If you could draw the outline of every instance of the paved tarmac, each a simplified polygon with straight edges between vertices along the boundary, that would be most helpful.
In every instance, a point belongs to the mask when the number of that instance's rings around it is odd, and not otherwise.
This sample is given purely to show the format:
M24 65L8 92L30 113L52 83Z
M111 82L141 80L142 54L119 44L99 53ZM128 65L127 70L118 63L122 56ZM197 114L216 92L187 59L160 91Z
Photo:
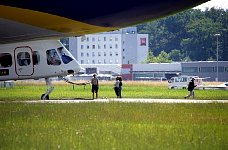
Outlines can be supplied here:
M105 103L114 102L133 103L228 103L228 100L201 100L183 99L152 99L134 98L123 98L119 99L115 98L104 98L100 99L71 99L53 100L38 100L20 101L12 101L12 103L80 103L97 102L101 102ZM0 101L0 103L4 103L6 102ZM7 101L6 103L8 103Z

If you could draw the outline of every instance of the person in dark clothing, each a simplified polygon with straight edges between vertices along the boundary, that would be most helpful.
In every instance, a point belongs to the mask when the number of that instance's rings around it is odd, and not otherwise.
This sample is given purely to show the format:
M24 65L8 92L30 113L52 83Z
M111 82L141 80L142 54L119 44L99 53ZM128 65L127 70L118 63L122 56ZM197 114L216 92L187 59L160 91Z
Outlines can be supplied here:
M96 98L98 98L98 88L99 90L98 77L97 79L96 74L94 74L92 80L91 78L92 90L92 95L94 100L94 93L96 93Z
M115 93L117 97L118 99L119 97L119 90L120 92L119 88L119 84L120 82L118 77L116 77L116 81L113 88L114 88Z
M190 97L191 95L194 99L195 94L194 93L194 89L196 86L194 82L194 80L196 79L192 78L188 85L188 91L190 92L185 98L184 96L185 99Z
M120 83L119 81L119 98L123 97L122 96L122 77L120 75L119 79Z

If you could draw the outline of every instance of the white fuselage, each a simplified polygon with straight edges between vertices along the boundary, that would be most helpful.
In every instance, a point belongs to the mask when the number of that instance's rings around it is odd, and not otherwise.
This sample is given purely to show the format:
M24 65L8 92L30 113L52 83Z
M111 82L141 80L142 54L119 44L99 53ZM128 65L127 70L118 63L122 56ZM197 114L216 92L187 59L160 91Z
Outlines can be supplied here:
M34 41L17 43L5 44L0 45L0 81L9 80L37 79L41 78L45 78L59 76L63 76L74 73L78 73L81 68L76 60L64 47L59 41L55 40L41 40L39 41Z

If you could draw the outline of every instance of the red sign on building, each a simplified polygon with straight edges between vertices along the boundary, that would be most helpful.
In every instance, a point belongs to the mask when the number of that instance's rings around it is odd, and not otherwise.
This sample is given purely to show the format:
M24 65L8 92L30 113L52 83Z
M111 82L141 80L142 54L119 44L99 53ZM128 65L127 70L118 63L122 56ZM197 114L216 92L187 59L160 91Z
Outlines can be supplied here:
M146 46L146 38L140 38L140 45L142 46Z

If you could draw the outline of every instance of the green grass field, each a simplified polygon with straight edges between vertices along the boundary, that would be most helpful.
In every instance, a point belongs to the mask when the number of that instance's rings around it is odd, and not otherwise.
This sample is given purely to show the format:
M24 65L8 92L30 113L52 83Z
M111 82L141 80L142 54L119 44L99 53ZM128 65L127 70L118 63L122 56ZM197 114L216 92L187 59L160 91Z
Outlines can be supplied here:
M210 103L212 104L164 104L142 103L123 103L119 102L99 103L81 103L59 104L36 104L14 103L10 101L19 100L29 100L40 99L40 95L46 90L44 83L39 84L35 83L19 83L12 89L0 89L0 100L5 102L0 104L0 149L63 149L94 150L109 149L113 150L132 149L137 150L156 149L182 149L202 149L213 150L215 149L224 150L228 149L228 104ZM124 82L123 93L123 97L142 98L182 98L188 93L187 90L171 90L167 89L167 83L135 82ZM55 89L49 98L53 99L74 98L91 98L91 87L75 86L74 91L71 85L60 83L55 83ZM196 90L196 99L228 99L228 92L221 90ZM116 97L112 88L113 82L100 82L99 98L106 97L111 98Z
M168 85L167 82L123 82L123 89L122 94L124 98L153 98L158 99L156 98L173 99L183 99L188 93L186 89L172 90L168 89ZM37 83L33 82L31 83L17 82L15 88L9 89L0 88L0 101L27 100L39 100L42 93L46 92L46 87L44 83ZM65 83L58 82L54 84L55 90L50 94L50 99L81 98L92 98L91 89L91 85L83 86L75 86L73 91L73 86ZM228 90L196 90L195 93L196 94L195 99L211 99L228 100ZM115 94L113 88L114 82L100 82L99 91L99 98L107 97L108 98L114 98Z
M214 149L225 150L228 148L228 104L156 104L134 103L90 103L68 104L29 104L5 103L0 105L0 149L80 149L91 149L96 150L107 149L114 149L118 150L127 149L143 150L148 149L199 149L216 150Z

